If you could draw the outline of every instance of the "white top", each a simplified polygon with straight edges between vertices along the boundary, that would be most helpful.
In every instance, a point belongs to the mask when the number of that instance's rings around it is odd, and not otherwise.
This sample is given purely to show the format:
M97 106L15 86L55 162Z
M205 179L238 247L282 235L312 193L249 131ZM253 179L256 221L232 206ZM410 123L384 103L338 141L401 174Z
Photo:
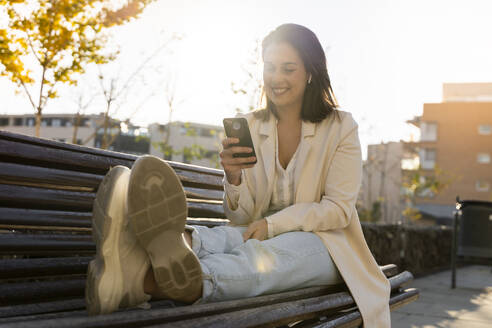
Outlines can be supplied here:
M293 204L294 204L295 189L294 178L294 173L298 156L301 146L301 141L286 168L284 169L280 163L278 153L278 132L275 123L275 132L276 136L275 143L275 155L276 165L275 174L273 179L274 183L273 191L268 210L264 215L268 223L268 216L273 214ZM240 186L236 186L228 183L227 179L224 179L225 192L227 193L232 204L237 204L239 199L240 190ZM244 180L244 174L242 174L241 183L242 184Z

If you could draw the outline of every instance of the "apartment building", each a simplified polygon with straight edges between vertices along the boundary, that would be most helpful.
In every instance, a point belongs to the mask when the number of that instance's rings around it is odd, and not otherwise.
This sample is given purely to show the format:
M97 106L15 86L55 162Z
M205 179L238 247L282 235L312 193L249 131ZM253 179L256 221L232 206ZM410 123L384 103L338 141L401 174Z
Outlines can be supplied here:
M359 195L358 202L359 207L368 210L372 209L377 202L379 207L380 215L378 222L387 223L396 223L401 221L404 204L401 196L402 190L402 162L404 161L403 152L404 146L402 142L390 142L378 144L368 145L367 159L363 164L363 172L362 183Z
M40 133L40 137L46 138L59 141L71 143L74 137L74 132L76 129L75 143L93 147L94 145L94 133L97 125L101 117L98 115L84 115L78 121L75 114L44 114L42 117ZM24 114L20 115L0 115L0 129L11 132L34 136L35 134L35 116L32 114Z
M492 83L445 83L443 87L443 101L439 103L424 103L423 114L407 122L420 128L421 134L420 140L416 142L406 143L404 152L413 154L418 157L423 173L423 179L435 174L435 168L442 169L442 179L449 183L448 187L436 195L430 190L422 192L416 199L417 207L421 212L437 217L451 218L456 198L459 194L461 199L468 199L492 201Z
M103 127L104 117L102 113L97 115L84 115L77 117L77 114L44 114L42 118L40 132L40 137L70 143L74 143L91 147L101 148L104 131ZM146 134L146 129L133 125L128 122L123 122L110 118L107 133L107 141L111 140L111 144L106 149L140 155L149 153L150 139ZM25 114L21 115L0 115L0 129L11 132L34 136L35 134L35 116L31 114Z
M164 125L155 123L148 126L151 145L149 154L162 158L175 161L215 168L220 168L219 152L224 134L223 127L219 126L187 122L174 122Z

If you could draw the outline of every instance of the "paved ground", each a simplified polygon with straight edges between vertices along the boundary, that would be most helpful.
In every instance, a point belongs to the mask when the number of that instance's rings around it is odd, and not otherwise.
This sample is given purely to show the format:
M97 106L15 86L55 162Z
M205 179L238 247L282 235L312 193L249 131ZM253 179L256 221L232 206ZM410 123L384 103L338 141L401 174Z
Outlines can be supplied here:
M418 300L392 312L392 328L429 328L433 327L492 328L492 266L471 265L457 269L457 281L455 290L450 288L451 274L450 270L427 276L414 280L408 287L420 288L420 296Z

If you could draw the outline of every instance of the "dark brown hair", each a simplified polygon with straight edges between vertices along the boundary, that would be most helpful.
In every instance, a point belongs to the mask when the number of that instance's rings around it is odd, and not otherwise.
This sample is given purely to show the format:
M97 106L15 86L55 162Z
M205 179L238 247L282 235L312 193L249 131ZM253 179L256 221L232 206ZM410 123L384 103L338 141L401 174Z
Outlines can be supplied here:
M311 83L307 84L304 94L301 112L301 119L305 121L320 122L332 114L337 112L338 104L334 95L327 69L325 53L318 39L314 33L306 27L295 24L283 24L278 27L267 35L262 42L262 58L268 46L275 43L286 42L297 50L304 64L307 73L312 75ZM268 98L263 89L262 96L266 97L266 107L255 112L255 116L264 120L268 120L271 112L278 119L278 114L274 103Z

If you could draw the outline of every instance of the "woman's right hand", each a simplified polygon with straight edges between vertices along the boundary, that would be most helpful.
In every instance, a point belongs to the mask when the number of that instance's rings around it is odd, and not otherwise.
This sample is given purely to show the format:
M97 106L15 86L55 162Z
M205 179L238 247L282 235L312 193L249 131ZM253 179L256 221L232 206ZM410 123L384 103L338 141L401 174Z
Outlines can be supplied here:
M251 168L256 164L247 164L255 161L257 159L253 156L247 157L233 157L234 154L241 153L252 153L253 149L249 147L233 146L239 142L239 138L227 138L222 141L223 150L220 152L220 156L221 160L220 163L224 169L225 174L227 179L230 184L237 185L241 184L241 170L247 168Z

